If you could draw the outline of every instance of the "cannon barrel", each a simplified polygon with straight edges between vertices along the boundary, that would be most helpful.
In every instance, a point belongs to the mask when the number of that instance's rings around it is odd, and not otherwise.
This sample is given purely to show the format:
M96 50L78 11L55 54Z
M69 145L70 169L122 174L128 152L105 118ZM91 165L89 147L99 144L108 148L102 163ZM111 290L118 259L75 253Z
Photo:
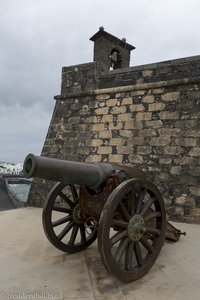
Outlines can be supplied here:
M89 187L93 189L98 189L112 174L115 170L115 167L113 165L106 163L99 163L95 164L89 163L78 162L63 160L39 156L35 156L34 154L29 154L25 159L23 167L23 172L25 177L30 178L38 178L55 181L60 181L64 183L71 184L84 185Z
M60 181L67 184L84 185L92 189L97 191L107 180L116 170L125 172L127 178L146 178L145 173L141 170L137 168L131 166L123 165L118 165L106 163L93 163L77 162L65 160L51 158L39 156L35 156L34 154L28 154L24 161L23 170L24 176L28 178L38 178L55 181Z

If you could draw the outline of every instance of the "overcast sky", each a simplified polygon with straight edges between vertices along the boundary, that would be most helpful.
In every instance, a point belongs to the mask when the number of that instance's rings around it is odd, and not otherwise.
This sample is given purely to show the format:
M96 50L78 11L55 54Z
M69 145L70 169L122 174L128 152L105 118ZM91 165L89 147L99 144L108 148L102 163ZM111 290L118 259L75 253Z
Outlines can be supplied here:
M132 53L131 66L196 55L200 55L200 0L170 0L166 1L160 0L125 0L121 1L113 0L0 0L0 161L15 162L22 162L29 152L39 155L41 151L55 104L54 96L60 94L61 76L61 70L62 66L91 62L93 58L93 43L88 39L97 32L100 26L104 26L106 31L120 38L126 37L127 42L137 47Z

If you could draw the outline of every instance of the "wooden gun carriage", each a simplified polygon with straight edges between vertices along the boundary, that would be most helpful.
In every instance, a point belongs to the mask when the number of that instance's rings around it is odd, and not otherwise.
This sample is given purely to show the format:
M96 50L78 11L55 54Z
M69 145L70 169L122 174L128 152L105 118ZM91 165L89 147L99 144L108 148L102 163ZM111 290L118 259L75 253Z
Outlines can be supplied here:
M98 236L98 248L102 262L106 269L112 273L121 281L128 282L136 280L144 275L153 265L164 243L165 239L170 239L176 241L179 239L181 232L166 221L166 216L164 203L161 195L157 187L150 181L147 178L143 171L134 167L125 165L115 165L107 163L88 163L67 161L38 156L30 154L25 158L23 171L25 176L29 178L33 177L56 181L57 182L49 193L43 208L43 225L46 236L53 245L64 252L72 253L84 250L94 242Z

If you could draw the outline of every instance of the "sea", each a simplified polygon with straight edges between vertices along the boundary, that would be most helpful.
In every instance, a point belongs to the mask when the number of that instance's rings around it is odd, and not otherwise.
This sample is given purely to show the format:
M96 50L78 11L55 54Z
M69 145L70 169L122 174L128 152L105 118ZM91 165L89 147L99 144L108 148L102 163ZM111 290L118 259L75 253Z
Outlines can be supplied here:
M10 183L9 185L8 183L8 187L12 195L14 195L18 201L25 203L27 202L29 192L31 184L27 183L23 183L19 184L13 183L15 184Z

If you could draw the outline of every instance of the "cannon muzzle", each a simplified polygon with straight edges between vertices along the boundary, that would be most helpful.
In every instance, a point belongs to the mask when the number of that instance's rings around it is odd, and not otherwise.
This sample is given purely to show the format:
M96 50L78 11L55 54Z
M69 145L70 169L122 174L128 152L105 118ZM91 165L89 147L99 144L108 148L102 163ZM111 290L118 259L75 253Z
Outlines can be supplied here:
M25 159L23 169L24 176L28 178L38 178L55 181L60 181L67 184L71 184L84 185L92 189L97 190L103 184L107 181L107 178L111 176L115 170L114 166L110 164L100 163L95 164L89 163L75 162L64 160L56 159L29 154Z

